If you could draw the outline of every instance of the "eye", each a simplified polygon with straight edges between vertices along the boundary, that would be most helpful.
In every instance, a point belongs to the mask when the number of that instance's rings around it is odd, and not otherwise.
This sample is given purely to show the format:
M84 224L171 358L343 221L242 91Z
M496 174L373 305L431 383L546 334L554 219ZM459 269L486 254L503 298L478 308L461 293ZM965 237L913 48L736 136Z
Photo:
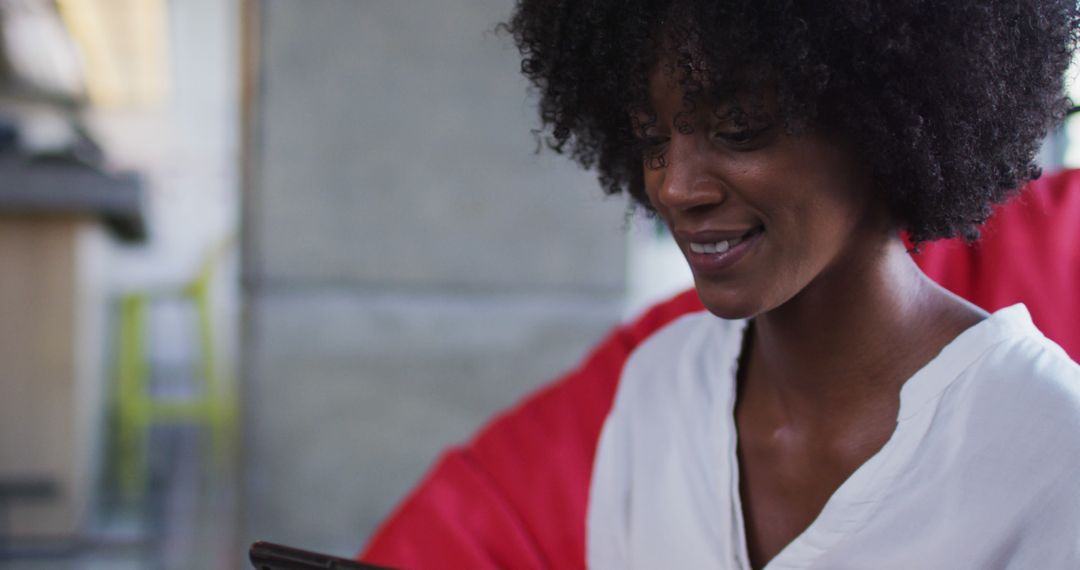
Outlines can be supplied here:
M754 150L765 146L769 141L774 130L771 125L754 126L744 125L727 125L729 126L714 129L711 133L712 140L737 150Z
M739 105L715 110L709 136L716 142L737 150L752 150L764 145L768 142L769 134L773 132L774 123L768 114L748 112Z
M756 131L749 127L744 127L729 131L721 130L713 131L713 138L718 138L723 139L738 145L744 145L749 144L760 134L760 130Z

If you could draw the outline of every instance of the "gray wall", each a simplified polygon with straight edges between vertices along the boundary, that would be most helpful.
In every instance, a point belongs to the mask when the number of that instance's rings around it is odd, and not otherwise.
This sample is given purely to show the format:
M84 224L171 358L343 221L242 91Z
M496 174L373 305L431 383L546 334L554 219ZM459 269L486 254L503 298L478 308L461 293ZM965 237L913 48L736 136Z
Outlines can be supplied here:
M246 140L252 161L245 219L247 326L244 396L247 535L345 554L355 551L446 445L466 439L484 419L570 366L619 318L624 287L623 199L604 199L593 177L561 157L535 154L535 115L511 40L491 32L511 10L511 0L263 0L261 6L259 85L253 134Z

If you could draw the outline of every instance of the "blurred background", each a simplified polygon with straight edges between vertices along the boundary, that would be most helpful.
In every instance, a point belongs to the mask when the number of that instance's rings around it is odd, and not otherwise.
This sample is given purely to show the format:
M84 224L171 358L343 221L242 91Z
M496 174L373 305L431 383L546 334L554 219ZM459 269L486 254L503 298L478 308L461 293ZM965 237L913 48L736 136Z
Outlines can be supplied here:
M0 568L242 568L247 544L258 538L351 557L446 445L463 441L487 418L571 366L610 328L642 308L691 284L681 257L656 223L630 214L623 198L603 198L593 175L550 153L537 154L535 111L511 41L493 30L511 11L512 0L0 0ZM1076 122L1049 138L1041 155L1046 171L1080 163Z

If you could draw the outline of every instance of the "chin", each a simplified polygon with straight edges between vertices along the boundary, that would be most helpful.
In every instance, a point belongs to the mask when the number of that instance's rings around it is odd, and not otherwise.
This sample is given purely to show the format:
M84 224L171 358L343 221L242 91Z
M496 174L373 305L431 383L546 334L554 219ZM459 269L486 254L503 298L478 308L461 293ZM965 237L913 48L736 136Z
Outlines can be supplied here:
M755 297L747 295L743 292L738 292L730 290L718 290L714 285L697 283L695 287L699 298L704 306L711 314L724 319L735 320L752 318L764 312L760 300Z

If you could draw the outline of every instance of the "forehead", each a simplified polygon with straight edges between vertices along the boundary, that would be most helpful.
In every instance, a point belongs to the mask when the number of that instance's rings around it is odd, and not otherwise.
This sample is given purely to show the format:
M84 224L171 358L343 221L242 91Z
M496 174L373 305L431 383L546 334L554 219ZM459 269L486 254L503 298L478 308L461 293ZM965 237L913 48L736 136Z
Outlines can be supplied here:
M662 60L650 67L647 77L648 98L646 112L657 115L662 118L677 114L693 114L709 112L721 117L742 114L756 116L775 114L778 110L776 91L767 84L755 80L752 73L741 73L729 79L710 77L706 69L697 69L676 65L669 60Z

